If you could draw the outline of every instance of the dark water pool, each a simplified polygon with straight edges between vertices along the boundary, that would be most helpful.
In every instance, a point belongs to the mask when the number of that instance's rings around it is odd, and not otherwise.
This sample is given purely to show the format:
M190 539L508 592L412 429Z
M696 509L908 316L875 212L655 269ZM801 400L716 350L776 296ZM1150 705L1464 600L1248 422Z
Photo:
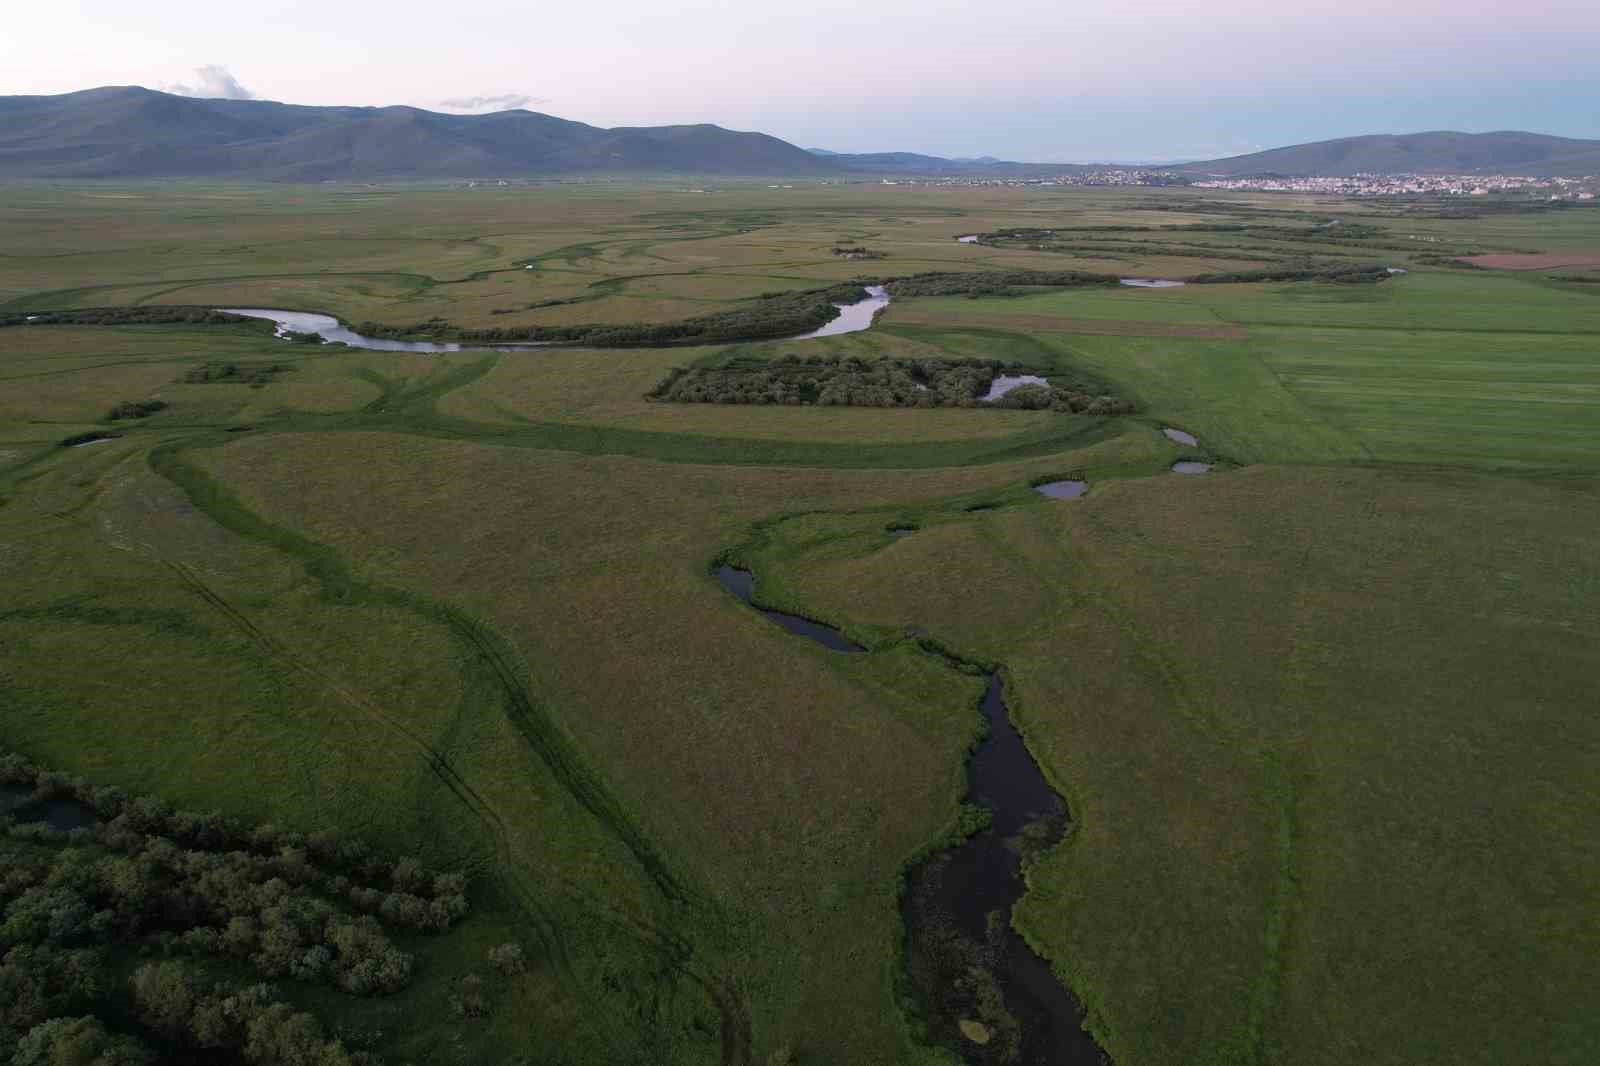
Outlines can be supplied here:
M43 822L52 829L64 832L79 828L87 828L95 825L96 817L90 808L74 800L68 799L32 800L32 789L15 785L2 785L0 789L0 810L12 814L18 822Z
M1048 497L1059 499L1069 499L1076 498L1084 494L1088 488L1087 482L1082 480L1060 480L1032 486L1035 491Z

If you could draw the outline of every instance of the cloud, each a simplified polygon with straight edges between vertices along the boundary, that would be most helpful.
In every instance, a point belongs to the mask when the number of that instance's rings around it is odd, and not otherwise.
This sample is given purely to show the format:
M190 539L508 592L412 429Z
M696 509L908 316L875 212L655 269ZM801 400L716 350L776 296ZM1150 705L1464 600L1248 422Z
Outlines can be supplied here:
M506 93L508 94L450 99L439 102L438 106L447 110L466 111L496 111L523 108L531 104L544 103L545 99L523 94Z
M256 94L242 85L224 66L212 64L199 67L195 69L199 84L192 86L181 83L165 84L161 86L162 91L183 96L237 100L250 100L256 98Z

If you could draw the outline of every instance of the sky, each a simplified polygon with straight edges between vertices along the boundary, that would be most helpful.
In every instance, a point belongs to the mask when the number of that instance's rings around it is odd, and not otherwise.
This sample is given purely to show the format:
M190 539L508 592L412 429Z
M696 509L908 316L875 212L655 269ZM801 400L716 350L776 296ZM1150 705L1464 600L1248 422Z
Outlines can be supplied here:
M1513 6L1481 0L1358 0L1296 6L1279 0L1002 0L816 0L803 4L750 0L605 0L455 0L447 5L400 5L388 0L261 0L237 7L198 0L17 0L0 35L0 95L60 93L114 83L211 96L250 96L299 104L406 105L466 113L520 106L601 126L707 122L837 151L910 151L1048 162L1141 161L1211 158L1339 136L1449 129L1476 132L1509 129L1600 139L1600 1L1529 0Z

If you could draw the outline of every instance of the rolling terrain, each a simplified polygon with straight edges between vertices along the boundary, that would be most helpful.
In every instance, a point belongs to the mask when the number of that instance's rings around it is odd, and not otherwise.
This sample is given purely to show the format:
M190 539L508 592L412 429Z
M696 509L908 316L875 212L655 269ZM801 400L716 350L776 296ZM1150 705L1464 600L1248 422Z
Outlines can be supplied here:
M70 775L289 828L335 827L470 876L471 914L420 955L415 983L397 996L360 999L285 978L283 987L388 1063L989 1064L982 1043L947 1041L905 979L901 881L911 864L976 824L963 792L980 688L929 647L1000 669L1015 723L1073 818L1065 841L1031 858L1016 926L1088 1008L1088 1030L1117 1065L1588 1062L1600 1051L1595 717L1600 489L1600 292L1544 271L1460 270L1454 256L1600 248L1600 211L1500 212L1467 219L1324 198L1137 190L732 186L713 195L641 187L372 189L97 183L10 186L1 211L0 415L0 743ZM274 340L266 323L29 324L40 311L258 306L316 309L352 322L493 324L666 323L865 277L1073 270L1173 279L1307 263L1405 268L1384 282L1254 281L1161 288L1040 286L896 298L869 331L832 337L663 348L397 354ZM1138 410L1104 417L1043 410L655 402L648 394L673 370L831 359L853 366L976 359L1104 382ZM788 634L723 590L712 567L735 557L756 572L761 603L837 626L866 653L839 655ZM530 956L479 1018L440 1009L490 946L514 938ZM1077 500L1046 500L1032 486L1070 476L1090 485ZM1170 473L1180 459L1213 464L1204 477Z

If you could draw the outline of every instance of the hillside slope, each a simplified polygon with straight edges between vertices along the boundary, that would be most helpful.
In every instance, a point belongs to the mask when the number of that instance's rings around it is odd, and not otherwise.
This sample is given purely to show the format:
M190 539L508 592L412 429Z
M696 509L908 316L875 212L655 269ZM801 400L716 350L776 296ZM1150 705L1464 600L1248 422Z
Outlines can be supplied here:
M1346 176L1362 173L1511 173L1535 176L1581 176L1600 173L1600 141L1566 138L1516 131L1475 134L1443 131L1412 134L1358 136L1278 148L1252 154L1188 164L1174 169L1192 176L1206 175L1228 177L1270 174L1289 176Z
M439 178L640 171L749 175L833 173L843 168L766 134L731 131L712 125L603 129L521 109L484 115L449 115L408 107L309 107L254 100L195 99L134 87L108 87L55 96L0 96L0 178L134 178L195 176L285 180Z

